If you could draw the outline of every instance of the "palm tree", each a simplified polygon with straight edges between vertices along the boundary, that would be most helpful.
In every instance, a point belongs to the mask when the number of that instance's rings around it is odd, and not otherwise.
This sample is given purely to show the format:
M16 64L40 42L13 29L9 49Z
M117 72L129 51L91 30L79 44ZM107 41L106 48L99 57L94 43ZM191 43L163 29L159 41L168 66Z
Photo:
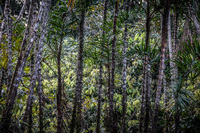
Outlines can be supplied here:
M76 88L74 104L72 118L71 123L71 127L70 132L72 133L74 132L75 124L75 119L76 121L76 131L77 133L81 133L82 125L82 119L81 112L82 104L81 106L82 101L82 97L81 99L82 93L82 85L83 69L83 57L84 41L84 31L85 15L85 9L82 9L81 14L81 18L79 28L80 32L79 33L79 43L78 60L76 76ZM82 2L83 5L84 3L84 1L80 1Z
M112 133L117 132L116 129L117 131L116 126L118 126L113 123L115 123L114 119L115 115L114 117L113 104L113 99L115 87L115 59L116 43L116 31L117 25L118 11L119 1L116 1L115 4L114 14L113 25L113 33L112 48L111 63L111 82L110 93L109 112L109 131Z
M98 100L98 104L97 119L97 123L96 132L99 133L100 133L100 123L101 109L101 105L102 95L101 97L102 93L102 81L103 65L103 49L105 41L104 42L105 36L105 31L103 28L102 39L101 52L100 67L99 83L99 89ZM104 13L103 21L103 25L107 24L106 23L107 13L107 8L108 0L104 0L104 10L103 15Z
M155 133L157 132L157 128L158 114L160 102L161 92L164 75L164 73L165 63L164 65L165 57L167 41L167 33L168 27L167 27L169 11L169 0L165 0L164 3L165 7L164 8L163 16L162 27L162 33L161 50L161 55L159 68L159 72L157 86L156 96L155 100L154 115L152 126L152 132Z
M126 13L127 13L125 21L124 37L124 41L123 54L123 79L122 77L123 83L123 92L122 96L123 94L122 103L123 108L122 111L122 133L125 133L126 131L126 118L125 120L126 112L126 105L127 99L126 84L126 70L127 60L126 56L127 46L127 33L128 27L127 29L128 18L129 4L129 0L126 0L125 7Z

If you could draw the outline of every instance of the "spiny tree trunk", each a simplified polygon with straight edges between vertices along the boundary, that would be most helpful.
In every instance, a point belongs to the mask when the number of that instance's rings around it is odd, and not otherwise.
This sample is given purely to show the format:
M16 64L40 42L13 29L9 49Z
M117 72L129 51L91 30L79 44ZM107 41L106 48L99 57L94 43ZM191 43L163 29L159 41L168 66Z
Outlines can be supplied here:
M27 103L23 120L23 122L27 123L28 116L29 118L29 127L28 129L29 133L32 132L32 110L33 98L34 90L38 73L39 66L41 61L41 56L43 48L44 41L46 28L48 13L48 11L49 1L45 0L43 0L42 3L41 7L40 5L40 10L33 30L31 36L33 37L30 40L30 42L28 46L28 50L30 50L34 42L35 41L31 41L31 40L35 40L37 37L37 35L36 34L39 28L39 24L42 20L42 16L43 18L43 22L41 35L40 40L38 46L36 46L35 63L33 73L31 79L29 95L27 101ZM25 127L24 123L23 125L22 123L22 131L24 131ZM46 8L45 6L46 4Z
M6 21L7 18L8 20L9 12L10 0L6 0L5 3L5 5L4 10L2 23L0 29L0 45L3 37L4 29L7 19ZM8 23L7 24L8 26Z
M144 57L143 75L143 79L142 96L141 107L140 116L140 120L139 129L141 133L144 132L148 132L149 130L148 126L150 121L149 115L150 111L150 68L151 70L149 63L149 58L146 54ZM149 43L150 26L150 5L149 0L147 0L146 23L146 34L145 47L145 51L147 51Z
M125 22L124 37L124 41L123 56L123 79L122 77L123 83L123 92L122 96L123 94L122 103L122 131L120 132L125 133L126 133L126 118L125 120L126 112L126 108L127 104L126 106L127 99L126 84L126 70L127 60L126 56L127 46L127 35L128 37L127 33L128 27L127 29L128 18L129 2L129 0L126 0L126 4L125 7L127 15L126 18Z
M171 16L170 11L169 9L168 20L168 43L169 55L170 63L171 73L170 71L171 77L171 87L173 87L173 82L174 78L173 76L174 62L172 61L173 57L173 52L171 40ZM168 115L167 106L167 88L166 79L164 75L163 83L164 97L165 116L165 125L164 132L167 133L168 133L168 122L167 113Z
M100 67L99 83L99 87L98 102L98 107L97 116L97 120L96 133L100 133L100 126L101 110L101 103L102 95L101 97L102 93L102 81L103 65L103 49L105 41L104 42L105 36L105 31L103 28L102 39L101 52ZM106 23L107 13L107 8L108 0L104 0L104 14L103 23L103 27Z
M144 111L145 107L145 100L144 102L145 98L145 94L146 82L146 77L145 79L146 75L145 77L146 73L147 75L146 71L144 71L147 64L146 65L145 59L144 57L143 73L143 81L142 92L141 101L140 116L139 130L140 132L141 133L144 131L144 124L145 110Z
M165 122L164 133L168 133L168 122L167 113L168 115L167 108L167 87L166 78L164 75L163 84L164 96L164 100L165 114ZM170 19L169 18L169 20L170 20Z
M177 12L177 10L174 15L173 28L173 45L172 54L174 61L176 58L176 53L179 49L177 38L178 21L178 16L179 16ZM179 110L177 102L177 96L176 94L174 98L175 100L175 111L176 109L175 118L175 133L179 133L180 132L179 129ZM175 91L178 84L177 85L178 81L178 70L176 66L175 67L175 63L172 70L173 73L172 74L173 79L172 82L173 87L172 85L172 89ZM189 33L188 35L189 23L188 25L186 24L185 27L186 31L186 35L185 33L185 30L184 30L184 36L188 39L188 37L189 39L191 34L190 31L189 29ZM188 21L188 18L186 21L187 24ZM188 26L188 30L187 28Z
M109 122L110 126L109 125L109 130L111 133L118 132L115 130L117 130L114 123L115 123L114 120L115 115L114 117L113 102L114 102L113 99L115 88L115 77L114 79L115 75L115 58L116 42L116 32L117 24L118 12L118 8L119 4L117 0L115 3L114 17L113 22L113 33L112 48L111 63L111 85L110 96L109 111L109 120L110 118Z
M169 0L165 0L164 3L165 1L165 6L163 16L163 20L162 27L163 25L162 32L161 49L161 55L160 60L159 71L157 87L155 103L154 111L154 115L152 127L152 132L155 133L157 132L158 126L157 128L158 116L159 106L161 94L162 84L164 75L164 71L165 63L164 65L166 49L167 41L167 31L168 33L167 28L168 19L169 9Z
M37 79L38 83L38 89L39 103L39 133L44 133L44 128L43 119L44 121L43 116L43 110L44 106L43 99L44 98L43 95L42 81L41 68L41 62L38 68L38 75Z
M195 28L196 28L196 33L198 34L198 38L200 35L200 22L198 20L197 16L198 16L195 12L195 11L192 6L191 3L188 8L188 12L191 17L192 21L193 20ZM195 2L194 0L194 4L198 4Z
M150 84L151 80L150 81L151 77L151 67L149 63L149 59L148 55L145 55L145 77L144 77L146 81L144 82L146 83L144 91L145 91L145 114L144 129L144 133L148 133L149 131L150 115L150 98L151 86L150 88L151 82ZM150 29L150 5L149 0L147 0L147 8L146 25L146 32L145 51L147 51L149 43Z
M57 96L57 112L58 110L57 115L57 131L55 132L60 133L62 132L62 111L63 113L62 108L62 83L61 79L62 81L61 76L62 76L61 71L61 58L62 46L63 38L63 34L61 34L59 48L58 47L57 57L57 61L58 77L58 81ZM63 28L65 27L62 27L62 31L63 33Z
M82 121L81 111L82 105L81 107L82 101L81 95L82 93L82 85L83 69L83 57L84 41L84 30L85 14L85 9L82 9L81 16L80 26L79 28L80 32L79 39L79 44L78 61L76 77L76 85L75 100L74 105L72 118L71 125L70 133L72 133L74 132L75 124L76 123L76 131L77 133L81 133ZM76 119L76 122L75 121Z
M83 56L84 40L84 29L85 13L85 9L83 9L83 11L81 13L80 31L79 44L80 44L79 49L78 62L77 79L76 83L77 95L77 131L75 132L80 133L81 133L82 115L81 117L82 100L81 95L82 97L82 84L83 68Z
M8 23L7 28L7 38L8 42L7 49L8 56L7 71L7 93L9 90L10 85L12 78L12 23L10 13L9 7L6 15L7 25Z

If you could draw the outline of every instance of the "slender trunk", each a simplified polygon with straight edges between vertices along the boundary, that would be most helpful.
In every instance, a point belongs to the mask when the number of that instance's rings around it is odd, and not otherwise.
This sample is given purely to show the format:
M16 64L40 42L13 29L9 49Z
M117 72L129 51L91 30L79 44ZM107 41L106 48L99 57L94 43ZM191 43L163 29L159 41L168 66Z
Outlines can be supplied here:
M76 131L77 133L81 133L82 125L82 120L81 111L82 105L81 107L82 101L82 97L81 99L82 91L82 85L83 69L83 57L84 41L84 30L85 14L85 10L83 9L81 13L81 18L79 30L80 30L79 43L78 61L77 67L76 80L76 87L75 98L73 112L72 118L71 125L70 133L73 133L74 131L75 125L72 124L75 124L75 119L76 121Z
M27 103L23 120L23 122L27 123L28 116L29 118L29 127L28 129L29 133L33 132L32 131L32 108L33 100L34 90L36 83L37 76L38 74L38 70L41 62L41 58L43 47L45 36L46 28L48 13L49 1L43 1L41 7L40 5L40 9L37 20L35 24L34 29L32 33L32 38L30 39L34 39L34 41L36 37L37 39L36 33L39 27L38 28L40 21L41 23L42 16L44 17L41 31L41 36L39 42L40 43L36 46L35 63L33 73L31 79L29 95L27 101ZM30 49L31 49L33 41L30 41L29 45ZM22 131L24 131L25 127L24 123L23 125L22 123ZM46 8L45 6L46 4ZM45 8L45 12L44 10Z
M151 79L150 81L151 77L151 67L149 63L149 59L148 55L145 55L145 68L144 66L145 70L144 69L145 73L145 77L144 77L146 81L145 80L146 85L145 83L145 90L144 88L145 94L145 112L144 129L144 133L148 133L149 131L150 115L150 94L151 90L150 85ZM149 0L147 0L147 8L146 25L146 31L145 50L147 53L149 43L150 29L150 5Z
M127 31L128 27L127 29L128 18L129 2L129 0L126 0L126 5L125 7L127 15L126 18L125 22L124 37L124 41L123 56L123 79L122 77L123 83L123 90L122 94L123 92L122 96L123 94L122 103L122 133L126 133L126 120L125 118L126 114L126 110L127 104L126 106L127 99L126 84L126 70L127 60L126 56L127 46L127 35L128 37L127 33L128 35Z
M0 28L0 45L3 37L4 28L7 21L8 22L9 11L10 1L11 0L7 0L5 1L4 14L1 16L3 16L3 20ZM8 23L7 24L8 26Z
M61 57L62 47L63 37L63 33L60 38L60 42L57 55L57 61L58 77L58 81L57 96L57 112L58 110L57 115L57 131L55 132L60 133L62 132L62 83L61 79L62 81L61 77L62 73L61 75ZM62 29L62 33L63 31L64 26Z
M85 11L83 8L83 12L82 10L81 15L80 30L79 45L80 43L79 48L78 62L77 77L76 85L77 93L77 131L75 132L80 133L81 133L82 120L81 111L82 105L81 107L82 101L82 97L81 99L82 93L82 84L83 68L83 57L84 41L84 27L85 15Z
M174 62L172 61L174 53L173 54L174 50L173 52L173 47L171 41L171 21L170 12L169 10L168 23L168 42L169 54L170 62L170 66L171 72L170 70L171 78L171 82L172 92L174 89L174 71L173 73L174 69ZM174 98L174 94L172 97Z
M44 106L43 99L43 93L42 82L41 67L41 62L38 68L38 75L37 79L38 83L38 89L39 103L39 133L44 133L44 128L43 119L44 121L43 116L43 110Z
M145 79L147 72L146 74L145 68L147 64L146 65L145 59L144 57L143 73L143 81L142 92L141 103L140 114L140 118L139 129L140 133L142 133L144 130L144 125L145 111L144 113L145 109L144 111L145 107L145 100L144 102L145 98L145 94L146 82L146 77Z
M143 74L143 80L142 97L141 105L140 118L140 122L139 129L141 133L144 132L146 132L145 133L149 131L149 129L148 127L150 119L149 120L150 106L150 68L151 70L149 63L149 57L146 55L144 55L144 59ZM147 4L146 25L146 30L145 51L147 52L148 47L149 43L150 27L150 11L149 0L147 0Z
M110 121L109 122L110 126L108 127L111 129L109 129L111 133L118 132L115 130L117 130L114 123L116 122L113 121L115 116L114 117L113 102L114 102L113 99L115 88L115 82L114 84L115 80L114 82L115 78L114 79L115 75L115 59L116 43L116 32L117 24L118 12L118 8L119 4L117 0L115 3L114 17L113 22L113 35L112 46L111 65L111 83L110 98L109 113L109 117Z
M159 71L157 87L155 103L154 111L154 115L152 127L152 132L155 133L156 133L158 128L157 127L158 116L159 106L161 94L162 85L164 74L164 69L165 63L164 65L166 49L167 41L167 31L168 33L167 28L168 19L169 9L169 0L166 0L165 3L165 7L163 15L163 20L162 27L163 25L162 32L162 36L161 49L161 53L160 62Z
M170 70L171 78L171 87L173 87L173 82L174 78L173 76L174 62L172 61L173 55L172 45L171 40L171 20L170 11L169 9L168 20L168 44L169 54L170 64L171 72ZM167 106L167 90L166 79L164 75L163 83L164 97L165 116L165 125L164 132L167 133L168 133L168 122L167 113L168 115Z
M98 101L98 105L97 118L97 122L96 133L100 133L100 126L101 110L101 103L102 95L101 97L102 93L102 81L103 65L103 49L105 41L104 42L105 36L105 31L103 28L102 38L102 42L103 40L101 47L102 47L101 50L101 55L100 64L100 68L99 83L99 88ZM106 23L106 21L107 15L106 17L107 12L107 8L108 0L104 0L104 12L103 25L107 24Z
M196 32L198 35L199 38L200 36L200 22L199 22L197 17L199 16L195 13L195 11L192 6L191 3L188 8L187 7L188 12L191 17L191 18L194 23L195 29L196 27ZM196 2L195 4L197 4Z
M163 84L164 96L164 100L165 114L165 122L164 133L168 133L168 122L167 113L168 115L167 106L167 88L166 79L164 75ZM170 19L169 18L169 20L170 20Z
M108 101L110 106L111 102L110 97L111 92L110 94L111 86L111 79L110 64L110 55L109 50L110 50L108 45L107 50L107 56L108 64L106 65L107 67L108 74L107 72L108 76L107 74L108 78L108 82L107 80L108 88ZM106 119L107 123L106 121L107 125L107 129L106 129L108 133L109 131L109 122L110 118L109 113L109 108L108 106L107 115L107 121Z
M7 50L8 56L7 71L7 75L8 73L7 78L7 93L9 90L10 85L12 78L12 68L13 70L12 65L12 23L10 13L10 11L8 11L8 14L6 15L7 25L8 23L7 28L7 37L8 43Z

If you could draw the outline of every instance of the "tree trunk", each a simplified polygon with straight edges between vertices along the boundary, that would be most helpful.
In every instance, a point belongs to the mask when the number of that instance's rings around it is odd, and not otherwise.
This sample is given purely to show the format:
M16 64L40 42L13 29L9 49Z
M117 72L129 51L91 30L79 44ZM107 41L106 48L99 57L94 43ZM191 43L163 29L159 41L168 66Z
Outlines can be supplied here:
M158 126L157 128L158 114L160 101L162 85L164 74L165 61L165 57L167 41L167 31L168 33L167 28L168 30L167 25L168 21L169 7L169 0L165 0L165 6L163 15L163 19L162 26L163 26L162 30L162 34L161 51L161 55L160 60L159 71L157 87L155 103L154 111L154 115L152 127L152 132L155 133L157 132Z
M58 81L57 96L57 131L55 132L60 133L62 133L62 111L63 113L62 108L62 83L61 79L62 81L61 66L61 56L62 48L63 38L63 34L61 34L59 47L58 50L57 57L57 61L58 77ZM62 33L64 32L63 29L64 31L64 27L62 27Z
M28 129L29 133L33 132L32 131L32 107L33 101L34 89L36 84L37 74L38 76L38 71L41 61L41 57L43 49L43 47L45 36L46 28L48 13L49 2L44 0L42 2L42 6L41 4L40 9L37 19L37 20L35 24L34 29L32 33L32 37L31 39L35 40L35 38L37 38L36 34L39 27L38 27L43 15L43 22L41 30L41 35L38 46L36 46L35 61L35 63L33 73L31 79L29 95L27 101L27 103L23 120L23 123L28 123L27 122L28 116L29 118L29 127ZM30 41L29 46L30 50L31 49L33 41ZM22 131L24 131L25 127L25 126L26 125L22 124ZM46 4L46 8L45 6Z
M115 126L114 121L113 121L115 116L112 114L114 114L113 105L113 101L114 103L113 99L115 88L115 82L114 84L115 80L114 82L115 78L114 79L115 75L115 58L116 42L116 32L117 24L118 12L118 8L119 4L117 0L115 3L114 17L113 22L113 33L112 48L111 63L111 83L110 98L109 113L109 120L110 118L109 122L110 126L108 127L111 129L109 129L111 133L118 132L115 130L117 130Z
M144 91L145 91L145 114L144 129L144 133L148 133L149 131L150 115L150 98L151 86L150 88L151 82L150 84L151 80L150 81L151 77L151 67L149 63L149 59L148 55L145 55L145 65L144 63L145 67L144 66L145 70L145 77L144 77L146 81L144 82L146 83ZM151 20L150 11L150 5L149 0L147 0L147 8L146 25L146 33L145 50L147 53L149 43L150 33L150 18Z
M44 98L43 95L42 81L41 68L41 62L38 68L38 75L37 79L38 83L38 89L39 103L39 133L44 133L44 128L43 125L44 127L43 120L44 120L43 117L43 110L44 106L43 99Z
M8 20L9 12L10 0L6 0L5 3L4 11L3 15L3 19L0 29L0 45L3 37L4 29L6 23L6 21L8 26Z
M127 27L128 19L129 15L128 17L129 5L129 0L126 0L126 2L125 9L127 14L125 22L124 37L124 41L123 56L123 75L122 79L123 81L123 89L122 96L123 94L122 103L122 128L121 132L124 133L126 133L126 120L125 118L126 114L126 110L127 104L126 106L127 99L126 84L126 72L127 60L126 56L127 46L127 38L128 34L127 36L128 33L127 32L128 28Z
M12 23L10 13L10 11L8 11L8 13L6 17L7 23L8 24L7 27L7 37L8 43L7 50L8 56L7 71L7 75L8 73L7 78L8 78L7 81L7 93L9 90L10 85L12 78L12 68L13 70L12 65Z
M102 95L101 97L102 93L102 81L103 65L103 48L105 43L104 38L105 40L105 31L103 28L102 39L101 52L100 67L99 83L99 88L98 101L98 105L97 116L97 120L96 133L100 133L100 126L101 110L101 103ZM107 8L108 0L104 0L104 14L103 23L103 27L106 23L107 14L106 16L107 13Z
M163 83L164 97L164 101L165 115L165 122L164 133L168 133L168 122L167 113L168 115L167 106L167 85L165 76L164 75ZM169 20L170 20L170 19L169 18ZM168 26L168 28L169 28L169 27Z
M140 120L139 129L141 133L143 132L147 133L149 130L148 126L150 121L149 115L150 113L150 77L150 71L151 69L149 63L149 57L146 55L144 55L144 59L143 74L143 81L142 96L141 107L140 116ZM146 33L145 48L146 53L148 48L149 43L150 27L150 5L149 0L147 0L146 23Z
M71 125L70 133L73 133L74 131L75 125L75 119L76 121L76 131L77 133L81 133L82 125L82 120L81 111L82 105L81 107L82 101L82 97L81 99L82 91L82 85L83 69L83 57L84 41L84 30L85 14L85 9L83 9L81 13L81 18L79 30L80 30L79 43L78 61L77 67L76 80L76 87L75 98L73 111Z

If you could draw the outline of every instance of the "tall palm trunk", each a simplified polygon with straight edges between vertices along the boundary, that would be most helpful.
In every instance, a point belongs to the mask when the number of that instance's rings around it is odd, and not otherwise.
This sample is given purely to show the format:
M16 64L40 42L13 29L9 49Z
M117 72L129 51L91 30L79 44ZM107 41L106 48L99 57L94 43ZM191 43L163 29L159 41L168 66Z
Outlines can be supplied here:
M149 59L148 55L145 55L145 77L144 77L146 81L144 82L146 83L145 88L145 114L144 129L144 133L148 133L149 131L150 115L150 98L151 86L150 88L151 82L150 84L151 80L151 65L149 63ZM145 50L147 53L149 43L150 33L150 22L151 18L150 13L150 5L149 0L147 0L147 8L146 25L146 33Z
M8 24L7 27L7 37L8 43L7 50L8 56L7 71L8 75L7 76L7 93L9 90L10 85L12 78L12 23L10 13L10 11L8 11L8 13L6 17L7 23Z
M62 77L61 70L61 56L62 48L63 38L63 34L61 34L59 48L58 47L57 57L57 61L58 77L58 81L57 96L57 112L58 110L57 115L57 131L55 132L60 133L62 132L62 83L61 79L62 81L61 77L62 79L61 75ZM62 27L62 33L64 28L65 27Z
M139 128L141 133L143 132L147 133L149 130L148 126L150 121L150 116L149 118L150 110L150 78L150 69L149 59L148 55L145 55L144 58L143 75L143 80L142 97L141 106L140 117L140 121ZM147 4L146 19L146 33L145 48L146 53L148 48L149 43L150 27L150 5L149 0L147 0Z
M116 43L116 31L117 25L118 11L119 1L116 1L115 4L114 16L113 23L113 33L112 48L111 63L111 84L110 97L109 112L109 120L110 118L109 122L110 126L108 127L111 129L109 129L111 133L118 132L115 130L117 130L115 126L117 126L113 123L115 123L114 120L115 115L114 117L113 102L114 102L113 98L115 89L115 82L114 84L115 80L114 82L115 78L114 79L115 75L115 59Z
M44 133L44 128L43 119L44 121L43 116L43 110L44 106L43 99L44 98L43 95L42 81L41 68L41 62L38 69L38 75L37 79L38 83L38 89L39 103L39 133Z
M166 49L167 41L167 34L168 30L167 32L168 27L167 27L169 11L169 0L165 0L164 3L165 1L165 6L163 15L163 19L162 26L163 26L162 31L161 50L161 55L160 60L159 71L157 87L155 103L154 111L154 115L152 127L152 132L155 133L157 132L157 127L158 115L160 99L161 95L162 83L163 83L164 71L165 63L164 65Z
M76 131L77 133L81 133L82 124L81 107L82 109L81 103L82 105L82 97L81 99L82 91L82 85L83 69L83 57L84 41L84 30L85 14L85 9L82 9L81 16L80 26L79 28L80 32L79 39L79 45L78 60L76 77L76 87L75 98L73 111L71 125L70 133L72 133L74 132L75 124L76 123ZM76 119L76 122L75 121Z
M6 22L7 24L8 25L7 21L8 22L9 11L10 1L10 0L6 0L5 3L5 5L4 10L2 23L0 29L0 45L3 37L3 35Z
M97 118L97 122L96 133L100 133L100 126L101 110L101 103L102 95L101 97L102 93L102 81L103 65L103 49L105 41L104 42L105 36L105 31L103 28L102 39L101 52L100 67L99 83L99 88L98 101L98 105ZM107 13L107 8L108 0L104 0L104 14L103 12L104 16L103 21L103 27L106 23Z
M129 15L128 17L129 5L129 0L126 0L126 2L125 9L127 14L125 22L124 37L124 41L123 56L123 79L122 77L123 83L123 92L122 96L123 94L122 103L122 133L126 133L126 118L125 120L126 112L126 108L127 104L126 106L127 99L126 84L126 70L127 60L126 56L127 46L127 35L128 37L127 32L128 28L127 27L128 19Z
M41 60L41 56L43 48L44 41L46 28L48 12L48 8L49 4L47 0L43 0L42 3L41 7L40 5L40 10L35 24L34 29L32 32L32 38L30 38L34 40L38 37L36 35L38 28L39 30L39 24L42 20L43 17L43 22L41 35L38 46L36 46L35 61L34 69L32 75L31 79L29 95L27 101L27 103L23 120L23 122L27 123L28 116L29 118L29 127L28 131L31 132L32 132L32 107L33 101L34 89L36 84L37 74L38 76L38 71ZM30 42L28 46L29 50L31 49L33 41L30 40ZM23 125L22 123L22 131L24 131L25 127L24 123ZM46 8L45 6L46 4Z

